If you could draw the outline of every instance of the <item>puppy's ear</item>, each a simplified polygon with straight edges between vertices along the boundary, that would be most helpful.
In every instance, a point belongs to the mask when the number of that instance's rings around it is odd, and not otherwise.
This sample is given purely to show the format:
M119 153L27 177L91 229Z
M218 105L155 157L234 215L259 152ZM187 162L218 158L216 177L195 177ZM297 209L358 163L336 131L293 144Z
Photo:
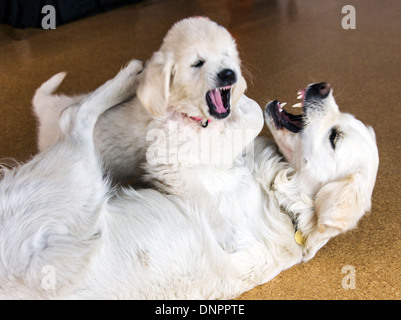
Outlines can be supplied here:
M137 91L137 96L142 104L152 115L157 116L164 113L168 106L170 80L172 72L173 62L173 56L160 51L154 53L151 59L146 65L139 85Z
M371 203L371 194L369 194L360 173L354 173L356 174L351 174L340 180L329 183L323 186L316 196L315 201L315 206L319 231L323 232L328 228L332 228L336 229L336 234L349 230L355 227L357 223L364 213L370 209Z
M232 104L234 107L240 98L244 93L247 88L247 84L243 76L241 75L239 79L235 85L233 87L232 102Z

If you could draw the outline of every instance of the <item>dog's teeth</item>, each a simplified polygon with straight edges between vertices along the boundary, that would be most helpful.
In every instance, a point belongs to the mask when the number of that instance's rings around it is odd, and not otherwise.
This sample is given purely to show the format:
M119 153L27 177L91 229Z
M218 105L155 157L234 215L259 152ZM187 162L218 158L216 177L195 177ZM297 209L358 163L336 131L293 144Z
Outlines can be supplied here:
M301 108L302 107L302 103L300 103L302 102L298 103L292 106L294 108Z
M304 90L299 90L297 93L297 99L302 99L304 96Z
M217 91L230 90L231 88L231 86L227 86L223 87L219 87L214 89L217 93Z

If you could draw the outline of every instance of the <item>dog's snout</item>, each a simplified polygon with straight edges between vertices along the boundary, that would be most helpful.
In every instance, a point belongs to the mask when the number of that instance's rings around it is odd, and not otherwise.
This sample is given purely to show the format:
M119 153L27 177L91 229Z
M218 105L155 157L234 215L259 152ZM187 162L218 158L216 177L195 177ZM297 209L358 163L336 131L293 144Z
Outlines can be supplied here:
M320 82L322 83L317 83L309 86L308 90L307 91L307 96L311 97L320 98L326 98L329 94L331 89L331 85L329 83L325 82Z
M224 69L218 73L218 76L220 83L221 86L226 86L234 84L236 82L237 78L236 74L233 70L229 69Z
M331 88L330 84L326 82L321 82L323 83L318 84L317 89L320 96L324 97L328 95L331 89Z

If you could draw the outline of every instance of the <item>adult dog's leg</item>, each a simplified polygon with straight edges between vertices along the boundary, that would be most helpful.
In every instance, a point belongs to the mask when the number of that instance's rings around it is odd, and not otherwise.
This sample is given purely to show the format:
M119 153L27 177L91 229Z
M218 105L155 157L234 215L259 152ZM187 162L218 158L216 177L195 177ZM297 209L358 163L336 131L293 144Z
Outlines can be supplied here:
M59 119L60 115L65 109L74 104L79 104L84 98L89 96L91 94L84 94L72 96L69 96L61 94L54 94L54 93L63 81L67 73L64 71L54 75L40 86L36 91L32 101L34 114L35 114L38 121L38 149L40 153L58 141L60 137ZM132 88L131 92L135 93L137 85L137 81L132 81L130 84ZM139 62L135 62L139 73L142 67Z
M93 140L93 132L96 121L100 115L110 108L116 105L127 101L135 95L135 86L137 79L137 75L142 71L142 61L133 60L112 79L108 81L96 90L84 98L79 104L66 109L62 113L60 117L59 124L62 138L73 139L77 144L90 142L91 146L94 147Z
M83 99L79 105L72 106L64 110L60 118L60 141L24 165L12 170L4 169L0 172L3 177L0 183L0 297L62 297L72 292L84 274L89 261L99 245L102 233L102 215L107 200L108 186L104 180L101 165L96 153L93 141L93 131L97 119L105 110L129 98L132 94L131 86L136 79L136 74L142 69L142 63L133 61L114 78Z

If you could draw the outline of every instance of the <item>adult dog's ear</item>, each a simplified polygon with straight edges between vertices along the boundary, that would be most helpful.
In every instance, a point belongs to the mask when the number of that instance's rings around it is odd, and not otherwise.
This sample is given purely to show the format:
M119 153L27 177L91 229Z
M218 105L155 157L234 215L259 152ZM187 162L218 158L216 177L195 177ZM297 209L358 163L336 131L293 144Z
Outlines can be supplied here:
M242 75L241 75L238 80L237 82L233 87L232 102L232 104L234 107L240 98L244 93L247 88L247 84L246 81Z
M371 204L371 194L367 191L366 184L363 180L361 174L355 173L356 174L351 174L340 180L329 183L323 186L317 194L315 200L315 207L319 231L323 232L328 228L334 228L337 234L354 228L359 220L366 211L370 210Z
M172 72L173 62L173 56L160 51L154 53L149 62L147 63L137 90L137 96L144 107L154 116L158 116L164 113L168 106L170 80Z

